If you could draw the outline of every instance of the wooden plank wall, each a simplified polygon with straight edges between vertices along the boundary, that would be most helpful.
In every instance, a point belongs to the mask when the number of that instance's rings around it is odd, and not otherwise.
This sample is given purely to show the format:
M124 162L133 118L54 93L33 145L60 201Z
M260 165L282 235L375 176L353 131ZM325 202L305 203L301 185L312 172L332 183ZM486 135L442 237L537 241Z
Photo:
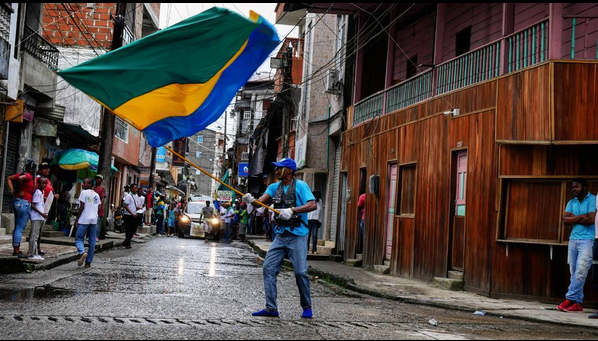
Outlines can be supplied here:
M543 65L524 72L516 73L509 77L503 77L498 80L498 96L501 100L497 104L497 126L496 130L497 140L520 141L543 141L547 142L551 140L550 119L550 64Z
M598 141L598 64L594 63L555 63L554 67L555 121L555 139L558 141L568 141L572 140L583 141Z
M355 258L358 226L357 210L360 168L367 167L367 177L380 175L380 196L367 193L366 231L363 258L365 267L382 264L385 254L387 170L389 162L417 164L415 214L411 216L396 216L391 261L391 274L426 279L446 276L451 249L449 243L451 213L451 155L454 150L468 149L468 172L465 231L464 277L467 289L485 294L527 297L562 298L569 283L566 247L555 247L551 261L549 245L510 245L508 255L505 244L496 242L498 213L502 192L498 187L500 175L523 176L557 176L598 175L598 149L598 145L540 145L533 142L549 143L555 127L559 131L558 124L550 124L552 102L557 116L567 107L574 107L582 113L567 119L580 121L591 127L596 112L588 96L595 91L590 85L576 86L572 75L595 72L595 65L578 63L561 66L557 63L538 66L519 73L486 82L406 108L350 129L343 134L343 148L342 169L347 172L350 192L347 210L347 228L345 242L345 259ZM561 98L550 99L550 82L551 66L558 77L571 79L564 81ZM575 129L573 138L591 138L598 129L589 128L585 132ZM461 116L451 118L441 113L452 108L460 108ZM531 145L496 144L498 137ZM535 195L528 200L531 205L542 204ZM584 105L575 106L575 100L587 99ZM588 299L598 301L598 295L592 292ZM592 82L592 76L583 76L584 82Z
M553 247L553 256L551 261L550 254L550 247L544 245L510 244L508 254L506 245L502 243L492 243L493 247L492 268L492 295L498 297L508 297L523 298L524 296L543 299L548 301L555 302L562 300L567 291L570 277L567 262L567 245ZM529 176L569 176L573 178L579 176L598 176L598 162L590 155L598 155L598 145L580 145L570 146L562 145L540 146L536 145L522 146L512 146L502 145L500 149L500 175L528 177ZM528 204L543 207L550 207L563 212L565 207L554 207L555 202L559 203L561 199L548 196L534 195L528 197ZM586 284L585 293L587 302L598 302L598 294L592 289L590 276ZM567 200L571 199L570 189L566 188ZM568 239L570 229L566 229L564 239ZM592 186L595 195L597 188Z
M365 267L371 267L384 262L386 238L386 194L387 172L389 161L401 164L416 162L416 196L414 217L396 217L393 235L393 255L391 259L392 274L428 279L438 276L446 276L447 268L451 179L450 172L451 150L460 146L468 148L473 158L470 162L470 177L480 183L485 193L493 193L496 175L494 133L494 114L496 99L496 80L414 106L354 128L344 134L343 169L347 170L351 191L351 203L348 207L348 225L345 248L345 259L354 258L357 241L357 202L359 195L359 169L367 166L367 176L379 175L381 186L380 197L367 193L366 233L363 257ZM489 288L488 264L489 256L487 252L493 231L486 221L493 218L494 199L480 200L472 195L468 200L472 214L467 217L466 233L475 239L465 247L474 252L464 258L469 267L466 273L471 283L485 290ZM457 118L447 117L441 113L454 107L461 108L461 116Z

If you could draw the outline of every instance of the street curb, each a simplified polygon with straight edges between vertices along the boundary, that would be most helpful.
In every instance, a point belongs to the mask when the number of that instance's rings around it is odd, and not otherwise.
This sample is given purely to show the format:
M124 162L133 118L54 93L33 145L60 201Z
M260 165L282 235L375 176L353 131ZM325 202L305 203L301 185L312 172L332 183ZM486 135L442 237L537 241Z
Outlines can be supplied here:
M9 258L3 259L0 263L0 274L5 274L29 272L44 270L48 270L74 261L79 258L77 251L74 251L69 253L46 259L45 261L39 264L22 262L22 261L16 258ZM124 240L114 240L114 241L106 243L102 245L98 245L97 244L95 254L122 246Z
M462 312L472 314L475 309L471 308L453 305L445 303L424 300L405 297L387 294L366 288L358 286L354 280L347 277L335 275L309 266L308 273L312 276L317 276L319 280L338 286L344 289L371 296L390 300L403 303L430 307ZM568 327L597 328L586 324L571 322L569 323L556 320L550 320L518 315L506 312L498 313L491 311L485 311L487 316L517 320L521 320L529 322L557 325ZM261 258L265 258L267 253L259 248L256 244L251 241L246 242ZM283 266L292 267L291 262L285 259Z

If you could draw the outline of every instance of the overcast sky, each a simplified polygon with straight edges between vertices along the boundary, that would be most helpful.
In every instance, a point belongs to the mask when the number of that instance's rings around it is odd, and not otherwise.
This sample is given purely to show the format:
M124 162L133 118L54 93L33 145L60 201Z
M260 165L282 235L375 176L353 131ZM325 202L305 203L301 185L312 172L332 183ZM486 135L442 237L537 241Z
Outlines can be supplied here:
M216 6L226 8L232 11L238 12L247 17L249 16L249 11L252 10L260 15L271 23L276 22L276 14L274 11L277 3L261 3L257 4L243 3L162 3L160 11L160 28L162 29L173 25L183 20ZM281 39L287 36L294 37L298 36L296 30L289 34L293 27L285 25L275 25L278 34ZM224 116L208 127L208 128L222 132L224 125ZM270 73L269 58L259 67L257 72ZM227 128L227 134L235 134L235 125L229 118ZM274 55L280 48L276 48L273 53ZM231 107L228 110L230 113ZM232 140L227 143L232 143Z

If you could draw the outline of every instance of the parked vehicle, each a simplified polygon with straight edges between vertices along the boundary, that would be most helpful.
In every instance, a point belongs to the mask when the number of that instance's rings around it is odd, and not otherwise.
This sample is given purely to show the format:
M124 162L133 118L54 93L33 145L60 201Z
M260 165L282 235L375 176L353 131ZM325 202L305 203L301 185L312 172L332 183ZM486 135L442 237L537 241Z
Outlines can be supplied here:
M124 225L124 221L123 217L124 213L124 209L122 207L118 207L118 208L114 210L114 225L115 231L121 233L125 232Z
M181 216L178 221L177 228L179 238L192 237L198 237L202 238L205 237L205 233L203 225L204 219L202 211L205 206L205 201L200 201L196 202L192 202L188 203L184 213ZM207 221L211 229L208 238L216 240L219 240L221 235L221 220L217 217L209 218Z

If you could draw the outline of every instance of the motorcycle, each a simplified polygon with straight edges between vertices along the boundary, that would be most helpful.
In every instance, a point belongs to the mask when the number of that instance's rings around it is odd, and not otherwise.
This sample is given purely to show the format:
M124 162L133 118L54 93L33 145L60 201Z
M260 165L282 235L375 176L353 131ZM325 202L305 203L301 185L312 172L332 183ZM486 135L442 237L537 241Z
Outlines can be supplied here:
M124 233L125 232L124 225L124 218L123 220L124 213L124 209L121 207L119 207L115 209L114 214L114 223L115 231L120 233Z

